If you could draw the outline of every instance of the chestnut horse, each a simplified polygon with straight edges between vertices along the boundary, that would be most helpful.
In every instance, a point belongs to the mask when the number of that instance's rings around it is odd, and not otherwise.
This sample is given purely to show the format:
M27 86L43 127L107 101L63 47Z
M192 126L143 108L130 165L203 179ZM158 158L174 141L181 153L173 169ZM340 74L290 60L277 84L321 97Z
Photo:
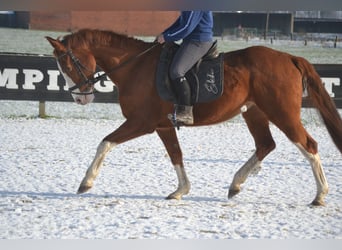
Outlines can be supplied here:
M245 182L249 174L259 168L262 161L276 146L270 131L269 122L275 124L294 144L307 159L311 165L317 187L317 192L312 205L324 205L324 198L328 192L328 186L319 156L316 142L303 127L300 116L303 92L307 92L313 106L318 109L329 133L337 148L342 152L342 120L333 102L324 87L318 74L309 62L302 58L260 46L224 53L224 91L221 97L209 103L199 103L194 105L194 126L209 125L225 121L241 113L255 142L256 150L247 162L236 173L230 186L228 196L230 198L239 193L241 184ZM190 183L185 172L182 153L175 129L167 116L173 112L173 103L162 100L157 93L155 78L157 65L163 46L107 31L85 29L58 39L46 37L53 47L58 66L72 92L72 96L77 103L85 105L93 100L93 85L96 80L93 76L98 65L117 86L119 94L119 102L126 121L112 133L106 136L98 146L96 155L78 189L78 193L84 193L92 187L107 153L117 145L140 136L156 131L165 146L178 177L178 188L166 198L170 199L180 199L190 191Z

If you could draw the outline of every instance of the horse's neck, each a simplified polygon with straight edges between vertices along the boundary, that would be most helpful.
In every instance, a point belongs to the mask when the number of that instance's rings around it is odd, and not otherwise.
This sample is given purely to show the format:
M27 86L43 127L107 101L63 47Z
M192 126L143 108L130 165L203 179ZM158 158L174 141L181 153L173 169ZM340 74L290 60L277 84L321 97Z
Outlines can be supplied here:
M115 82L122 82L125 76L123 73L130 69L128 68L132 67L134 60L133 58L150 46L151 44L129 38L125 38L123 39L118 39L114 41L110 44L93 44L89 49L92 51L97 63L101 69L115 78L111 79ZM120 65L122 65L125 64L125 66L121 68ZM115 69L119 67L119 69Z

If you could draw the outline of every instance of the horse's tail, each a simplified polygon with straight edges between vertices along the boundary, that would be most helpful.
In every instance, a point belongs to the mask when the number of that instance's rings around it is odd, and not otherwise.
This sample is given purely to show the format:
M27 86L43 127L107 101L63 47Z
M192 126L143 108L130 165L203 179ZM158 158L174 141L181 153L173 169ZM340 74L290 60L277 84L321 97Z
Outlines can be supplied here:
M333 141L338 149L342 154L342 120L332 99L328 93L323 85L320 77L312 65L308 61L303 58L299 57L293 57L292 60L295 65L300 71L302 73L302 77L303 89L307 89L309 99L315 108L316 107L318 109L325 125Z

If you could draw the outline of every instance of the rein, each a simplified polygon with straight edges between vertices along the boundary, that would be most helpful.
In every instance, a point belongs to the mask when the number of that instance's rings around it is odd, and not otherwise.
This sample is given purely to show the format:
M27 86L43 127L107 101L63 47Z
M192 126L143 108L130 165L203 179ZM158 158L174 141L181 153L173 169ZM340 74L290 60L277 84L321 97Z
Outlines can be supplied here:
M119 64L106 73L101 74L96 77L88 78L84 73L81 68L82 68L89 71L85 66L80 63L79 59L74 56L71 49L70 49L65 53L58 57L57 61L58 60L63 57L69 55L73 63L76 68L79 75L81 75L84 80L83 82L79 83L74 86L69 88L69 90L72 94L83 95L89 95L94 93L94 89L90 92L84 92L86 93L80 92L81 93L72 92L76 89L79 89L81 86L88 85L92 86L97 82L110 74L123 67L142 56L150 51L154 48L160 44L158 42L147 49L136 55Z
M110 70L109 72L100 74L100 75L94 78L93 78L95 82L94 83L94 84L98 81L119 69L125 66L130 63L136 59L137 59L143 55L147 53L159 44L154 44L154 45L145 50L138 54L128 59Z

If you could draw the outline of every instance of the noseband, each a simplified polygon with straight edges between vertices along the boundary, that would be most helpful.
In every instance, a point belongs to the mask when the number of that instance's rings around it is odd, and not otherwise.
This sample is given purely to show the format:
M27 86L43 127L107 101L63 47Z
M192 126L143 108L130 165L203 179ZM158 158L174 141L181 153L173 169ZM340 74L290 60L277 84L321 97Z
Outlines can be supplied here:
M57 60L65 56L69 56L78 73L83 79L83 81L68 89L72 94L83 95L89 95L94 93L94 87L93 89L94 84L108 75L108 74L112 73L122 67L126 65L132 61L147 53L148 52L158 45L160 45L157 43L140 53L119 64L107 73L103 73L96 77L89 78L84 74L83 70L91 71L84 66L77 57L73 54L71 49L67 50L68 51L58 57ZM74 90L79 89L83 86L92 86L92 90L91 92L74 92Z
M74 92L74 90L78 89L83 86L93 86L98 80L95 78L89 78L84 74L83 70L91 71L85 67L80 61L72 52L70 48L68 51L58 57L57 60L65 56L69 56L70 57L72 62L76 69L78 74L83 78L83 81L68 89L72 94L83 95L89 95L94 93L93 89L91 92Z

